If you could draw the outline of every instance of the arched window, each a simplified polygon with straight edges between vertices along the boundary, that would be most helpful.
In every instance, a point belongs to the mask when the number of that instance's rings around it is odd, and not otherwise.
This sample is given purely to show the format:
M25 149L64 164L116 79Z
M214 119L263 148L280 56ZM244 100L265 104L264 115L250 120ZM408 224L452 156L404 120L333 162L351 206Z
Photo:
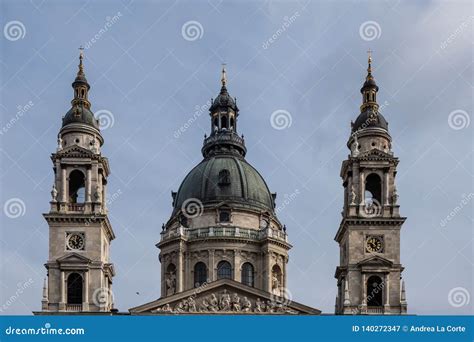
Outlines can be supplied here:
M70 173L69 178L69 197L70 203L85 203L85 176L80 170L75 170Z
M373 173L366 178L365 185L365 199L366 205L375 203L376 205L380 206L382 202L381 200L382 186L381 180L379 176L377 174Z
M82 298L83 292L83 282L82 277L80 274L76 273L72 273L68 276L67 281L67 304L82 304L83 300Z
M218 263L217 270L217 279L232 279L232 270L231 265L229 262L225 261L222 261Z
M198 287L202 285L207 282L207 269L206 265L203 262L199 262L195 264L194 269L194 287Z
M242 269L242 277L241 282L245 285L253 287L254 285L254 268L251 263L246 262L246 263L243 264Z
M384 284L379 276L372 276L368 278L366 286L367 288L367 304L369 307L373 307L382 306L383 304L383 292Z
M218 117L214 118L213 125L214 130L218 130L218 118L216 118Z
M218 185L222 186L229 185L230 185L230 172L226 169L224 169L220 171L218 177Z
M228 127L227 116L222 116L221 119L221 128L223 129L227 129Z

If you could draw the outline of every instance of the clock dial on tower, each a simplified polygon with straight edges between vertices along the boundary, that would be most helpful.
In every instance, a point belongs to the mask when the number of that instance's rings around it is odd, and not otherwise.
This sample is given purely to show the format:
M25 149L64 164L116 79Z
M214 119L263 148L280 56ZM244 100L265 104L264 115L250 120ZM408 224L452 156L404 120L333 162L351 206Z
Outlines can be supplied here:
M383 241L383 237L381 236L367 236L366 243L366 252L371 253L382 253L383 251L384 246Z
M82 233L68 233L66 239L66 245L68 250L84 250L85 244L84 234Z

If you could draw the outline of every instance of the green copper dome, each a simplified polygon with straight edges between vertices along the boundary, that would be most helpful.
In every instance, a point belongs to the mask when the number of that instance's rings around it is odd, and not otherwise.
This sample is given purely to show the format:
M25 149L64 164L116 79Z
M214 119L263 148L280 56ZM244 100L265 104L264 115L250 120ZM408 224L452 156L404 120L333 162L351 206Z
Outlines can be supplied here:
M246 207L273 211L274 205L272 196L264 180L255 168L254 168L242 158L234 155L226 155L222 154L213 156L205 159L193 169L189 173L185 178L180 187L174 201L174 212L180 211L184 202L188 199L194 198L200 200L204 205L211 204L217 204L223 201L232 206L232 203Z

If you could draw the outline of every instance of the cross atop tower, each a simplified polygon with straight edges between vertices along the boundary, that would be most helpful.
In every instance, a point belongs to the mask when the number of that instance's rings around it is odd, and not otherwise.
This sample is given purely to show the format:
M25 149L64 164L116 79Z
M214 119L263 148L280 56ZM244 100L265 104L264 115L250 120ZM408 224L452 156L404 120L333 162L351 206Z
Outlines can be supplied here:
M372 53L373 51L369 48L368 52L367 50L368 58L368 68L367 70L369 74L370 74L372 70L371 69L372 57Z
M222 73L221 80L222 86L226 86L227 81L226 68L225 70L226 64L227 63L222 63Z

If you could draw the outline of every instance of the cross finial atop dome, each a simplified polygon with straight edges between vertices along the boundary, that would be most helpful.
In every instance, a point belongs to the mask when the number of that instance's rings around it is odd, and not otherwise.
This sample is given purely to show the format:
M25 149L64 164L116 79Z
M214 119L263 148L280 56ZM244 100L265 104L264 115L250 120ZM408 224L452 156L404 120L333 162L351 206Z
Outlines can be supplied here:
M225 66L226 68L226 63L222 63L221 80L222 86L225 87L227 83L227 77L226 70Z
M77 75L80 76L80 75L84 76L83 64L84 52L83 53L84 49L82 45L79 48L80 52L79 59L79 69Z
M369 48L368 52L367 50L368 56L368 67L367 71L369 75L371 74L372 70L371 64L372 62L372 50Z

